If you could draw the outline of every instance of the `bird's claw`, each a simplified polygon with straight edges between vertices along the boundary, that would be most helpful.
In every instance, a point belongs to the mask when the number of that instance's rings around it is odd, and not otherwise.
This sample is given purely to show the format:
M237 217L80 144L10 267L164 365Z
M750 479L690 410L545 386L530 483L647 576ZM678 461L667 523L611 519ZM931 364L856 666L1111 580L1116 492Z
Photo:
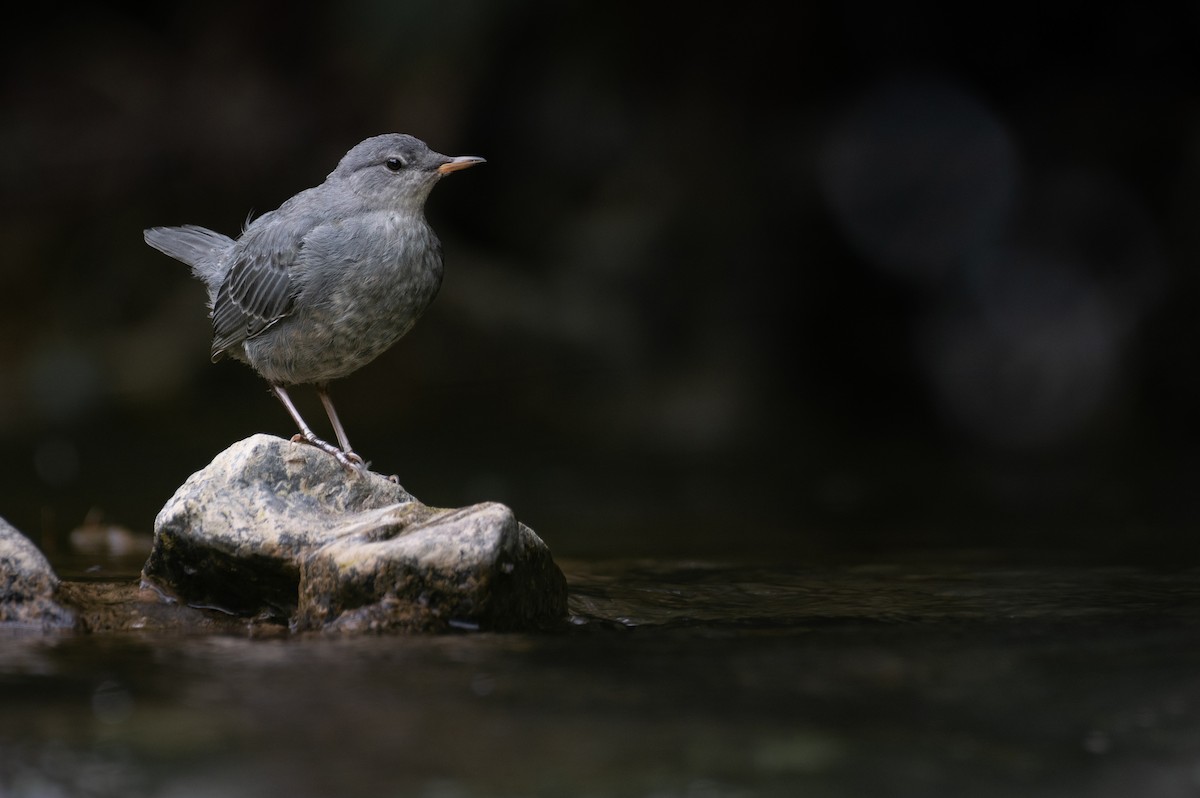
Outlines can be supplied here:
M364 471L368 465L362 457L352 451L345 451L313 435L309 436L302 433L297 433L291 438L292 442L312 445L333 456L345 467L354 471Z
M361 456L351 451L345 451L338 449L335 454L338 460L348 467L360 470L365 469L368 465Z

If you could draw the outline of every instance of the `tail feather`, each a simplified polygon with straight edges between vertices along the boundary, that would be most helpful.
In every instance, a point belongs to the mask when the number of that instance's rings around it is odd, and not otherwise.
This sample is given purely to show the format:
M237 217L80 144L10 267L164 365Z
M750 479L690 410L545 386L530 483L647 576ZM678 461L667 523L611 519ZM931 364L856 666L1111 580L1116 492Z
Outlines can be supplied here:
M224 235L200 226L185 225L177 227L155 227L144 230L144 237L147 244L165 254L190 266L194 275L209 287L210 293L216 289L223 278L226 266L224 254L235 244L234 240Z

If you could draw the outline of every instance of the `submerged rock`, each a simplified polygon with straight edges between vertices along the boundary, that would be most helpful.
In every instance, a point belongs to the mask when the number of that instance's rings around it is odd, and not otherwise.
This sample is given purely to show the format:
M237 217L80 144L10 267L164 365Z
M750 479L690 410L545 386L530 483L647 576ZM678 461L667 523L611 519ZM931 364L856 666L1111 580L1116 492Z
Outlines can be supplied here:
M26 537L2 518L0 518L0 624L51 628L72 626L75 620L71 611L61 606L55 598L60 583L42 552Z
M156 518L154 545L142 578L191 606L217 608L233 614L286 620L296 628L347 631L387 630L439 630L459 626L494 629L522 629L557 623L566 615L566 582L544 543L504 505L490 503L452 510L431 508L419 502L394 481L372 472L350 472L330 456L310 446L259 434L233 445L183 484Z

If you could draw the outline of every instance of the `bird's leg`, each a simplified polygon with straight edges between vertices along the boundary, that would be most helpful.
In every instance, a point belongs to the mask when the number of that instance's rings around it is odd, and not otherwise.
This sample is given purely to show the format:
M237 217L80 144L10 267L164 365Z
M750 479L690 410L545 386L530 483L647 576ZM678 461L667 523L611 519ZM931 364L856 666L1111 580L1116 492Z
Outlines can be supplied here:
M345 455L362 463L362 458L353 452L344 429L334 407L326 385L318 383L316 390L333 428L342 450Z
M345 452L337 447L319 438L305 422L292 402L285 389L280 385L271 385L271 390L283 405L301 431L298 437L332 455L347 468L361 468L363 461L356 454Z

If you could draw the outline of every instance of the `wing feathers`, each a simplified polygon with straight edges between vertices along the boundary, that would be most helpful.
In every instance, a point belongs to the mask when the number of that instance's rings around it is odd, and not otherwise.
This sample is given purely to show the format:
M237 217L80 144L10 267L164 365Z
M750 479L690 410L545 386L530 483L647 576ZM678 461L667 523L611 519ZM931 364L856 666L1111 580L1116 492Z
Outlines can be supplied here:
M237 256L233 265L218 292L213 311L213 333L212 356L215 361L228 349L245 340L259 334L292 311L298 288L290 277L288 269L294 258L252 257L243 250Z

